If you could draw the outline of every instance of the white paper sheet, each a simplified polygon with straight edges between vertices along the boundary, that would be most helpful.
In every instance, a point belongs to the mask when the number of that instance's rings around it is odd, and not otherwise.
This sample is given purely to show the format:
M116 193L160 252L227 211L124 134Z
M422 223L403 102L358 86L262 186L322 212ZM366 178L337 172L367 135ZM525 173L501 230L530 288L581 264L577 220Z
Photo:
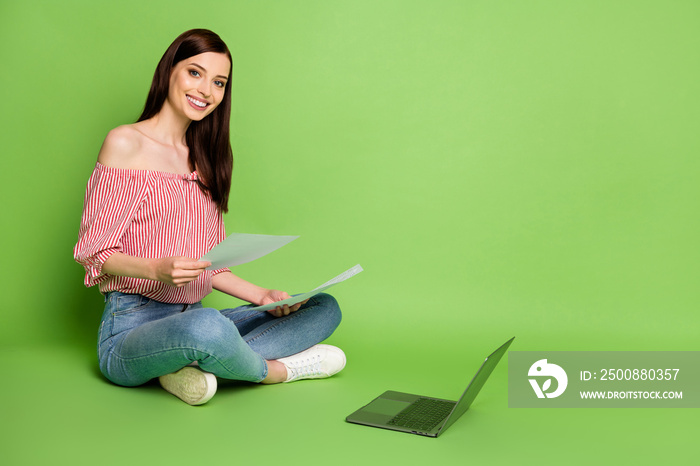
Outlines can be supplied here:
M274 309L279 306L286 304L290 306L310 298L322 292L336 284L346 280L363 271L363 269L359 264L344 272L320 286L309 292L300 294L271 304L241 310L240 312L249 311L266 311Z
M272 252L298 238L298 236L285 236L263 235L240 233L233 233L203 256L200 260L205 261L209 261L213 264L206 269L211 270L238 265L252 261Z

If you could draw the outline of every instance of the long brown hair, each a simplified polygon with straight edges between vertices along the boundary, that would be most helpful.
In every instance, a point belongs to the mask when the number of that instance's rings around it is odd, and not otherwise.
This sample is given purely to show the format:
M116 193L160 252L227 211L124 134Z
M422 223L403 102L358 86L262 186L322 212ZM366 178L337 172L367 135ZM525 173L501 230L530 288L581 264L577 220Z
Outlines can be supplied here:
M200 121L192 121L186 132L186 143L189 149L189 161L190 169L197 170L199 187L203 192L208 194L221 212L227 212L233 162L230 140L231 80L230 68L223 99L214 111ZM217 34L207 29L192 29L178 36L167 49L157 66L143 112L137 121L147 120L159 113L168 95L170 79L174 66L181 61L190 57L207 52L223 53L232 61L229 49Z

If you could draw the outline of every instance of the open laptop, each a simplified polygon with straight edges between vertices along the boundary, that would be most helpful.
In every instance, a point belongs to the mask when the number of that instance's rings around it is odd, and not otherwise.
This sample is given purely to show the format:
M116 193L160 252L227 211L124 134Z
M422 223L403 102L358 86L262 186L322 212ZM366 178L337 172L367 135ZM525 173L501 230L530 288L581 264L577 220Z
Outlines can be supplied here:
M487 357L470 382L463 394L457 402L453 401L415 395L393 391L387 391L362 408L347 416L346 421L354 423L432 437L437 437L449 427L467 411L488 378L514 339L513 337Z

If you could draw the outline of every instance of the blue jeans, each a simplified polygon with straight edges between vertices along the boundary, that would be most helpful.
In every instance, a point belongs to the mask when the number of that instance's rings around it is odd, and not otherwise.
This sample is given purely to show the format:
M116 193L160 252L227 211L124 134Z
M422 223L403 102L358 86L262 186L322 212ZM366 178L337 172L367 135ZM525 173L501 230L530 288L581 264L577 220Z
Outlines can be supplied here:
M340 323L341 314L336 300L330 295L320 294L313 297L297 311L287 316L277 318L266 312L246 311L251 305L221 311L203 307L201 302L189 305L162 303L140 295L111 292L107 297L98 336L98 354L100 370L112 382L125 386L140 385L153 378L174 372L196 361L201 369L223 378L259 382L267 376L267 361L298 353L326 339Z

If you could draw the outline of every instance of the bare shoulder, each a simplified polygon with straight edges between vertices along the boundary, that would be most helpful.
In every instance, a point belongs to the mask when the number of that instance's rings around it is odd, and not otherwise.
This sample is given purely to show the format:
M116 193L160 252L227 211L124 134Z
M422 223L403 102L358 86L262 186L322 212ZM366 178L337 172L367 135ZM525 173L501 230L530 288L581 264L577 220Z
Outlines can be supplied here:
M116 168L124 168L128 169L135 168L139 163L142 151L144 135L133 124L117 127L109 132L106 137L100 150L98 157L98 162L103 165Z

